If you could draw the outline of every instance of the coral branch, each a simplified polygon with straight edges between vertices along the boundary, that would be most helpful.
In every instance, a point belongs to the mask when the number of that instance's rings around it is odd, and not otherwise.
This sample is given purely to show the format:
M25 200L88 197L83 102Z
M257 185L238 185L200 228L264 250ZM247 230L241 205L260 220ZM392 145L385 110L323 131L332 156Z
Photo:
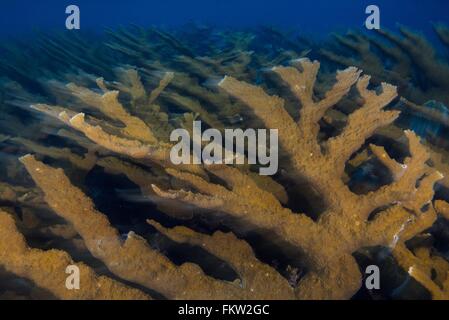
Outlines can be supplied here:
M231 233L223 233L218 231L210 236L198 233L184 227L178 227L171 229L166 228L154 221L148 220L148 223L155 227L159 231L173 240L180 243L186 243L203 248L215 256L229 263L238 274L240 278L236 281L240 286L248 287L252 292L262 291L277 292L277 296L289 299L293 293L293 289L291 289L290 294L286 295L287 291L277 285L286 281L272 268L256 259L251 247L244 241L240 240Z
M5 212L0 211L0 264L8 271L32 281L41 288L48 290L57 297L61 299L111 299L115 300L130 299L150 299L147 295L137 289L133 289L104 276L99 276L89 267L82 263L77 263L73 261L67 253L57 250L44 251L37 249L33 249L28 247L23 236L19 232L15 226L13 218ZM65 272L68 265L76 265L80 270L80 285L79 289L71 290L66 287L66 279L69 275Z
M152 104L159 96L164 90L172 80L174 76L174 73L172 72L166 72L164 76L159 83L158 87L151 92L149 97L148 100L148 104Z
M89 106L99 109L100 111L111 119L120 120L126 126L121 131L126 137L142 141L149 144L153 144L157 141L150 128L140 119L131 115L126 111L118 100L119 91L110 91L102 95L100 95L88 89L80 87L74 84L68 84L67 87L71 92L71 93Z
M286 280L277 277L277 281L272 283L274 290L270 292L254 290L251 286L247 287L241 287L236 284L218 280L207 276L197 265L186 263L180 266L176 266L162 254L151 248L143 238L132 232L128 233L126 240L123 242L116 230L111 226L106 216L95 210L93 203L78 188L74 187L60 169L53 169L34 159L30 154L21 158L21 160L36 183L45 192L45 200L56 213L71 223L83 239L88 249L94 256L103 261L112 272L122 278L139 284L157 291L170 298L199 299L232 299L246 299L292 297L292 291ZM254 272L264 272L255 269Z
M345 160L361 147L364 141L373 134L376 129L387 125L393 122L400 114L396 111L382 111L382 109L392 101L397 96L396 87L386 84L382 84L381 92L379 95L367 89L370 77L365 75L357 82L357 88L365 103L361 108L357 110L348 117L347 125L339 136L329 139L327 146L328 152L335 157L335 160L341 167Z
M439 200L435 202L435 208L437 212L441 215L447 220L449 220L449 202Z
M441 257L434 255L432 255L430 249L426 247L419 247L412 252L404 245L400 245L394 249L393 254L395 258L398 262L409 274L412 277L430 292L434 300L449 300L449 263Z

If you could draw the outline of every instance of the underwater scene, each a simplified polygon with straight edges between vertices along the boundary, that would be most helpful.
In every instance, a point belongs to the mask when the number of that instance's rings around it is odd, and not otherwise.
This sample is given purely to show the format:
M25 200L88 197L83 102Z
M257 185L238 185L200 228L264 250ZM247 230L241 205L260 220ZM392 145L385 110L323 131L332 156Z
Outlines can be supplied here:
M0 300L449 300L449 2L440 0L354 1L235 0L35 1L17 0L0 3ZM181 312L197 315L206 310L186 308Z

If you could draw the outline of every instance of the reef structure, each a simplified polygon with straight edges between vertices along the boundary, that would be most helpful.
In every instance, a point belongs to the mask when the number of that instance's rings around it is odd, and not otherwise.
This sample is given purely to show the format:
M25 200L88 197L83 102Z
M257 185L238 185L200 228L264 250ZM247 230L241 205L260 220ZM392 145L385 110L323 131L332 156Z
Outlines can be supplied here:
M428 231L440 221L448 218L447 202L435 198L434 186L444 180L444 154L424 146L415 132L392 125L401 112L390 107L398 101L397 87L381 82L370 85L370 78L353 66L329 76L329 86L317 82L320 64L305 58L293 60L290 65L265 69L276 88L258 82L250 64L251 59L257 60L258 66L272 63L266 56L232 50L224 54L197 59L193 50L167 33L151 32L179 54L177 62L183 66L180 72L166 71L166 66L148 61L145 57L155 54L154 49L137 34L121 29L107 47L121 52L140 67L121 65L113 70L103 63L90 70L103 78L78 70L74 73L54 75L56 80L43 80L38 83L51 98L29 92L20 84L25 83L22 75L1 84L8 89L2 99L2 149L9 156L9 180L26 181L30 176L35 183L24 186L1 183L0 250L14 254L0 254L0 264L6 272L27 279L61 299L147 299L154 298L183 299L350 299L362 286L362 272L354 255L361 250L377 247L385 248L405 271L436 299L447 299L448 263L434 247L421 243L413 247L409 242L426 237ZM220 131L229 126L255 126L279 130L281 175L270 178L258 176L256 166L195 165L175 166L169 160L169 133L178 126L190 130L195 118ZM109 174L123 176L138 186L143 197L156 206L151 209L177 220L174 227L156 214L139 218L173 245L201 248L202 255L213 257L230 268L236 276L231 280L211 274L201 261L176 262L137 230L124 233L111 216L99 209L86 185L86 177L98 166ZM366 193L354 192L349 185L348 163L357 170L361 162L374 160L388 174L388 182ZM285 270L263 257L251 237L253 232L301 267L302 273L286 276ZM65 265L79 265L85 287L76 293L65 289ZM372 143L372 137L380 133L400 141L401 157L394 148ZM17 119L14 107L25 104L32 118L28 126ZM49 250L32 247L35 234L50 236ZM73 64L81 68L94 62L93 55L79 56L72 53ZM224 76L213 90L199 82L211 74ZM212 226L208 233L191 222L198 216ZM344 117L338 110L347 100L355 102ZM303 200L316 206L303 211L297 207ZM322 132L323 126L331 126L336 130L331 134ZM65 248L51 248L64 240ZM52 50L55 57L68 54ZM56 136L58 144L48 145ZM124 210L119 214L126 216L131 212ZM439 164L434 153L442 157ZM147 91L149 81L154 87ZM65 86L64 78L72 82ZM43 126L48 132L39 131Z

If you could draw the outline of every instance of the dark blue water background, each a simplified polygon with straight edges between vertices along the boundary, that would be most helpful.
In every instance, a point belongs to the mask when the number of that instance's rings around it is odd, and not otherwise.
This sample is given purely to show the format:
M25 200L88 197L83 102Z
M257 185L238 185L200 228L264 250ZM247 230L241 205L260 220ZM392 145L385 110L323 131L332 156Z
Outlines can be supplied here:
M18 37L32 34L33 29L41 30L63 30L65 26L65 7L71 4L79 5L81 12L81 28L85 30L94 30L101 31L105 27L116 27L120 25L136 24L142 26L156 26L177 27L192 21L213 26L242 28L263 25L271 25L304 33L318 37L324 36L332 32L345 31L350 28L362 28L366 17L365 8L370 4L378 5L381 10L381 27L394 29L397 23L403 24L431 35L431 22L449 22L449 1L445 0L338 0L229 0L129 0L125 1L111 0L42 0L38 1L24 0L0 0L0 37Z

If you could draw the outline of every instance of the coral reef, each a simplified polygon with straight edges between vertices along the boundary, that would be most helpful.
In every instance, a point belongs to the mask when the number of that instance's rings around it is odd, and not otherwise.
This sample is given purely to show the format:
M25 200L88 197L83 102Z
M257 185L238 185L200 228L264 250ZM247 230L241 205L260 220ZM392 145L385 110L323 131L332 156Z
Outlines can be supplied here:
M396 104L395 108L401 111L401 117L395 122L394 126L404 129L412 129L425 140L424 142L429 149L430 157L433 164L446 177L438 183L447 188L449 185L447 179L448 170L446 150L449 145L446 138L448 131L448 110L449 100L447 94L449 87L449 62L446 55L435 47L421 34L413 32L402 26L399 29L400 35L386 30L378 30L376 36L368 36L360 33L350 32L345 35L334 35L337 44L321 50L322 56L340 65L349 66L356 66L373 76L373 82L377 84L383 81L396 85L401 96L400 102ZM447 47L447 39L448 27L442 24L434 24L434 30L443 45ZM389 137L398 128L391 127L378 134ZM342 115L332 115L341 119ZM340 111L345 112L341 107Z
M22 53L19 45L4 46L1 60L0 141L2 172L0 187L0 277L26 279L26 288L0 286L2 296L73 299L349 299L362 290L363 269L358 256L382 248L404 272L435 299L448 299L448 263L438 239L447 240L448 196L434 187L448 185L449 168L440 133L423 135L412 131L411 113L447 127L440 116L444 108L423 106L420 99L444 101L444 67L414 61L423 52L407 50L411 41L425 45L416 35L402 30L405 40L385 32L384 36L409 53L408 64L383 73L382 59L376 60L368 45L374 43L393 56L400 51L356 34L338 41L364 54L362 62L325 54L349 67L335 74L319 71L320 63L302 57L309 53L305 45L270 27L253 33L196 29L184 30L184 34L136 27L109 31L102 42L81 36L76 43L62 36L41 36L37 45ZM279 174L271 177L257 175L257 165L173 165L169 159L171 130L181 127L190 131L194 119L202 120L210 129L261 127L279 130ZM421 90L419 99L404 89L409 77L404 70L414 63L420 77L433 77L436 90ZM81 290L66 290L66 266L74 264L81 269ZM382 175L375 183L362 174L367 166L375 167L367 174ZM46 53L37 56L39 70L29 64L29 56L38 51ZM259 39L272 42L274 49L261 46ZM446 29L438 25L439 36L445 41ZM197 42L199 32L207 45ZM119 180L117 187L108 183ZM132 188L132 193L121 189Z
M339 47L356 53L356 58L351 54L339 54L325 48L321 52L325 57L342 65L359 67L372 76L375 82L384 81L397 85L400 94L408 99L420 104L430 100L436 100L448 105L449 99L447 94L449 70L449 64L447 58L443 53L439 53L425 37L404 27L399 27L400 35L383 29L377 31L378 36L368 36L355 32L351 32L344 36L335 34ZM447 47L447 36L448 30L446 26L441 24L433 26L443 45ZM342 51L337 48L335 51Z
M67 290L65 285L67 276L65 271L67 266L75 264L66 252L56 250L44 251L36 249L32 249L27 246L23 237L16 228L15 223L11 216L4 212L0 212L0 233L1 237L0 242L0 260L4 269L17 275L31 280L38 286L46 289L59 298L64 299L148 299L150 297L136 289L132 289L118 282L103 276L97 276L93 270L84 264L76 264L80 269L80 280L83 284L79 290Z

